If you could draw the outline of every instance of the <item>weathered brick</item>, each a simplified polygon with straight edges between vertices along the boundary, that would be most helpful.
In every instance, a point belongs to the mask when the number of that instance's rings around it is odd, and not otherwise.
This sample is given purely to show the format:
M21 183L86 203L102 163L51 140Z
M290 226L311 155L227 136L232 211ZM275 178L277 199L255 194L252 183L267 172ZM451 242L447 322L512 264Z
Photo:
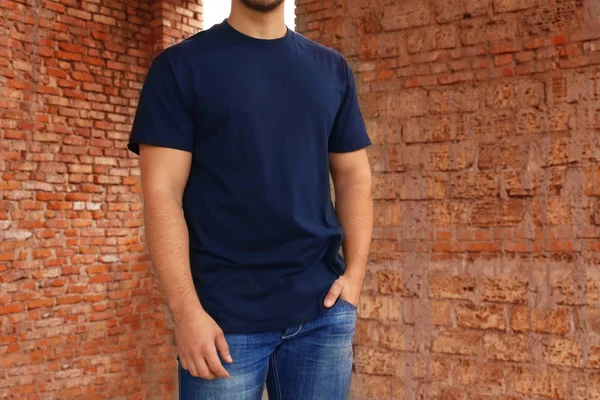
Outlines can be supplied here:
M481 16L486 14L489 6L489 2L484 0L435 0L436 16L436 20L441 23L448 22L465 18L471 18Z
M510 12L522 10L530 8L536 5L536 0L494 0L493 3L494 11L498 13L506 12Z
M503 278L488 278L483 281L483 285L481 293L481 297L484 301L514 303L524 303L527 299L527 295L528 285L526 281L521 280L514 278L505 277Z
M520 148L518 144L497 141L495 142L482 142L479 148L478 167L483 170L488 169L495 169L517 168L521 165ZM518 172L510 172L506 173L509 174L518 175Z
M429 293L430 297L454 299L472 299L475 288L475 278L469 276L435 274L429 277Z
M518 26L516 19L506 18L496 18L490 21L486 18L464 20L461 24L461 41L463 45L473 45L494 40L508 40L516 38Z
M427 107L427 93L424 89L417 88L404 91L401 96L391 96L386 100L386 104L384 104L384 109L388 110L389 115L395 118L403 118L420 116L425 115Z
M373 319L388 319L389 303L388 298L384 296L373 295L369 294L362 294L360 301L359 313L362 318Z
M433 12L428 3L418 2L403 2L392 5L384 6L382 23L383 29L387 31L408 28L410 27L426 25L432 22L433 18Z
M532 13L527 13L527 18L523 18L521 22L521 29L524 34L534 36L546 35L550 32L560 32L566 29L576 30L581 26L576 11L582 4L582 0L567 0L560 2L551 1L553 2L543 3L534 9Z
M502 201L496 200L492 201L488 200L484 200L476 202L472 205L471 218L471 223L476 226L486 227L487 226L514 226L519 224L523 219L525 210L523 202L519 200L510 200Z
M415 53L439 49L454 48L457 44L457 31L455 25L447 25L432 29L431 27L419 28L415 29L408 33L407 38L407 48L409 53Z
M409 341L410 337L404 330L401 325L395 325L379 324L377 330L379 342L383 347L392 350L399 350L397 351L409 350L411 349Z
M566 399L567 387L567 374L562 371L554 369L545 368L533 371L533 387L532 392L533 394L545 397L561 399Z
M403 295L403 287L404 281L403 276L395 272L391 271L384 270L380 270L377 272L378 280L378 288L379 292L386 294L390 294Z
M551 289L554 295L558 304L569 305L576 305L595 304L600 298L600 283L592 278L575 280L571 277L557 280L551 284Z
M547 364L556 365L576 367L583 367L584 365L583 350L581 344L570 339L558 337L551 337L543 343L543 352L544 360Z
M465 225L467 224L467 208L464 203L457 201L451 202L435 202L431 204L430 218L431 222L437 226L442 227Z
M500 191L499 183L496 177L490 173L464 173L452 175L450 182L451 191L450 196L456 198L467 198L490 197L496 197Z
M451 141L461 139L468 135L468 120L460 115L443 116L418 118L408 119L404 125L403 130L403 138L406 143L437 142Z
M350 397L368 400L390 399L392 395L392 386L390 378L386 376L366 375L353 375L351 382L351 392Z
M529 348L527 336L523 335L515 335L496 333L487 333L483 338L483 347L487 358L499 360L523 362L529 360Z
M360 373L375 375L399 376L403 376L404 372L404 361L402 355L402 353L389 351L382 351L375 348L357 346L354 350L354 364L357 372Z
M476 386L478 382L479 368L477 361L467 359L463 359L457 361L453 372L457 381L461 384L467 386Z
M432 103L431 109L434 114L446 114L475 112L480 108L481 102L481 94L475 88L467 86L461 86L459 87L453 87L445 89L440 89L432 90L429 95L431 99Z
M590 345L589 350L588 356L589 358L589 367L592 368L596 369L600 369L600 343L597 342Z
M514 135L516 131L516 122L512 112L504 110L487 110L489 111L479 113L475 115L473 123L473 129L475 134L479 137L505 137Z
M438 325L449 326L452 324L451 311L451 303L448 301L436 300L431 301L431 317L433 325Z
M480 354L482 347L482 333L474 331L470 331L447 329L439 332L435 337L433 341L432 348L433 352L466 355L471 355Z
M505 319L503 306L497 305L489 305L478 307L471 304L461 304L456 306L455 310L457 323L459 327L471 329L492 329L505 330Z
M600 284L592 273L600 249L596 227L600 225L600 139L600 106L599 33L593 23L600 14L592 0L448 0L389 2L360 1L344 4L298 0L296 28L309 37L340 50L355 67L361 109L374 145L368 150L374 175L375 227L370 259L377 267L367 273L355 338L358 350L352 385L353 398L385 400L405 399L520 400L527 398L600 400L599 343L593 338L600 333ZM150 58L158 50L196 32L202 24L202 4L130 3L119 0L101 0L93 2L47 2L41 7L25 2L4 1L6 39L0 39L0 136L0 284L0 312L12 336L0 333L1 365L9 375L0 389L0 398L77 398L95 395L88 389L103 381L105 397L169 398L175 387L170 371L173 351L168 325L157 304L144 245L139 235L141 204L137 161L124 148L135 104ZM78 368L58 368L76 357L76 346L62 346L76 325L79 350L92 364ZM128 366L152 366L153 382L147 383L148 370L138 371L135 379L120 375ZM551 262L577 264L577 272L561 273ZM33 42L46 67L38 71L30 52ZM111 357L101 358L107 335L112 335ZM99 319L88 326L79 324L81 315ZM43 348L26 354L22 343ZM36 339L16 340L20 334ZM550 279L538 271L552 271Z

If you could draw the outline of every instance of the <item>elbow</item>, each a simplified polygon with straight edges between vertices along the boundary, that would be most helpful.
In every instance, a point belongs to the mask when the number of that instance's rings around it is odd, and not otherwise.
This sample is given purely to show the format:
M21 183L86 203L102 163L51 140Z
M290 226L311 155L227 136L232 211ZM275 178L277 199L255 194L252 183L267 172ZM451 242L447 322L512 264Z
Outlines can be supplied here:
M182 195L178 191L166 186L153 186L143 188L144 208L164 208L168 209L173 207L182 208Z
M354 193L355 195L366 194L371 195L372 187L372 176L370 171L368 168L361 171L357 171L354 173L346 174L333 181L336 192L340 193L347 192Z

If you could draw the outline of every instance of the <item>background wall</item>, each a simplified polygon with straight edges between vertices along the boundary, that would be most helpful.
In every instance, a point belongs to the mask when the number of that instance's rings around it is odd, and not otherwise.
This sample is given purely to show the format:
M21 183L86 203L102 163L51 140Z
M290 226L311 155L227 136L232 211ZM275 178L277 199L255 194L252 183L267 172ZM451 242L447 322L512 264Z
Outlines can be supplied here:
M600 3L593 0L298 0L297 31L341 51L349 59L357 77L362 108L374 144L369 150L375 176L376 224L371 262L360 307L355 346L354 399L501 399L600 399ZM124 149L144 74L154 53L201 29L201 1L0 0L0 398L31 399L169 399L174 392L174 350L170 321L144 249L137 160Z
M141 200L136 159L125 148L141 84L153 53L201 28L201 4L190 2L92 0L26 1L0 0L0 398L25 399L118 399L167 398L174 387L174 346L164 303L151 272L142 237Z
M370 152L375 179L375 235L369 273L361 303L355 350L354 399L600 399L600 1L587 0L326 0L297 2L297 30L316 40L339 49L351 61L359 84L362 109L374 142Z

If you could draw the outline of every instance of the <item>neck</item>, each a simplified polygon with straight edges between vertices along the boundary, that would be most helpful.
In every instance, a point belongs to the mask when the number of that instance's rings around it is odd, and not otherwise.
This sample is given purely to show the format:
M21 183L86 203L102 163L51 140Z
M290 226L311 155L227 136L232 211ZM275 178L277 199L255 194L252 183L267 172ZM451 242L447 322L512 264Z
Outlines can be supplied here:
M275 39L283 37L287 33L287 29L285 25L284 14L284 3L282 3L276 8L269 12L260 12L249 8L240 0L233 0L230 14L226 21L235 29L248 36L260 39Z

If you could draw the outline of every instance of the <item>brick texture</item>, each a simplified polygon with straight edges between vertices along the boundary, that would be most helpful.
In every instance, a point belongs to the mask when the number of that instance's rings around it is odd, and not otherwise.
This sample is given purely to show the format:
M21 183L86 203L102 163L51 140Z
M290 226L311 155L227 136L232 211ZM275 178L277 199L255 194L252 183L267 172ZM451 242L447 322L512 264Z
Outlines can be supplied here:
M349 59L355 73L362 110L374 145L368 149L374 176L375 224L372 254L359 311L352 399L600 399L600 272L600 21L600 3L594 0L389 0L298 0L297 31L339 50Z
M201 28L202 3L190 1L61 0L45 1L0 0L0 399L169 399L176 385L174 351L171 323L144 247L138 161L127 152L125 145L141 85L151 58L159 50Z
M600 4L594 0L352 0L297 0L297 31L339 50L350 60L356 75L361 106L374 144L369 150L374 175L375 227L372 254L359 311L352 399L600 399L600 104ZM201 0L155 0L146 2L115 0L26 2L19 0L0 0L0 351L0 399L170 399L175 388L172 325L144 248L138 163L124 148L141 84L153 54L202 28Z

